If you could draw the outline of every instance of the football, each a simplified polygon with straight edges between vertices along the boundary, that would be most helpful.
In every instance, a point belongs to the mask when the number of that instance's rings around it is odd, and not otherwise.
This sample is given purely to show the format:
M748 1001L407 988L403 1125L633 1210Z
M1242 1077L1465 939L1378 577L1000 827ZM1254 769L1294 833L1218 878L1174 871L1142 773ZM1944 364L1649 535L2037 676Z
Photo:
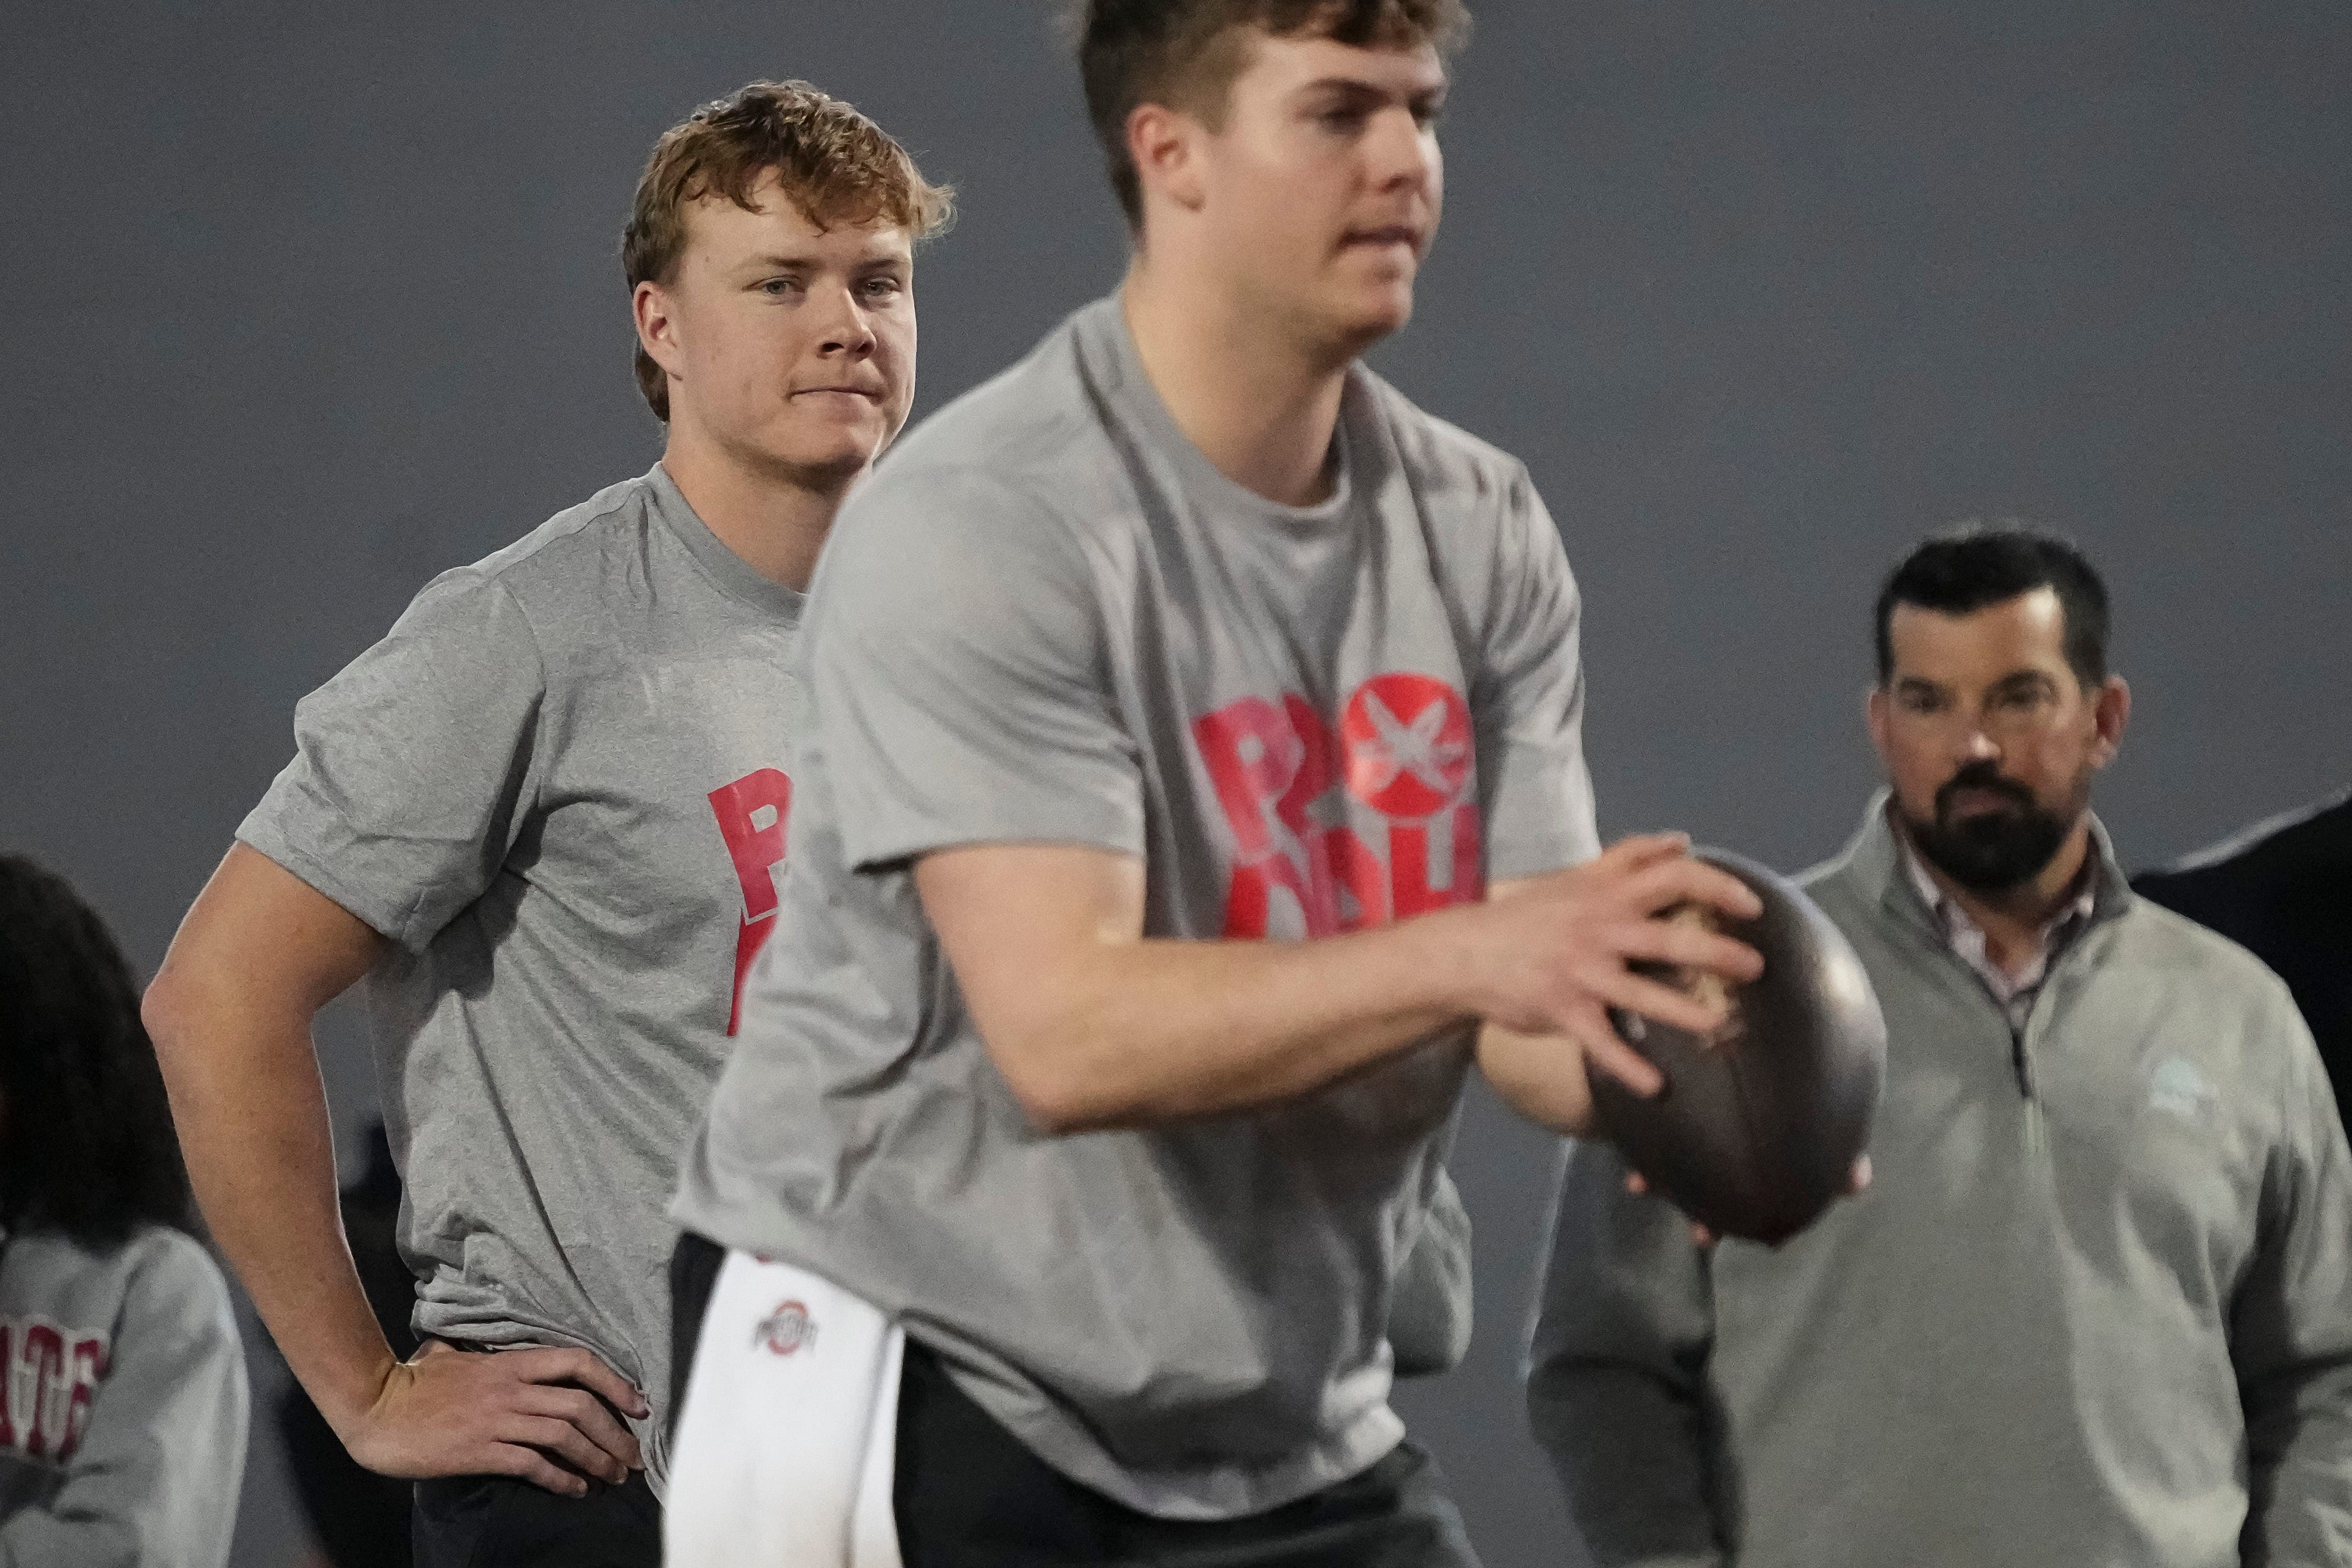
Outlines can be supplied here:
M1726 1025L1705 1038L1628 1013L1614 1015L1621 1035L1664 1074L1665 1086L1655 1098L1639 1098L1603 1073L1590 1075L1599 1129L1654 1191L1717 1234L1777 1245L1799 1232L1847 1188L1853 1161L1865 1151L1885 1075L1886 1035L1880 1006L1858 956L1827 916L1793 883L1765 867L1728 852L1704 848L1694 855L1738 877L1757 893L1764 908L1756 921L1735 921L1703 906L1681 906L1666 918L1703 923L1757 949L1765 963L1759 978L1744 985L1700 973L1643 963L1637 968L1694 994L1721 994L1728 1006Z

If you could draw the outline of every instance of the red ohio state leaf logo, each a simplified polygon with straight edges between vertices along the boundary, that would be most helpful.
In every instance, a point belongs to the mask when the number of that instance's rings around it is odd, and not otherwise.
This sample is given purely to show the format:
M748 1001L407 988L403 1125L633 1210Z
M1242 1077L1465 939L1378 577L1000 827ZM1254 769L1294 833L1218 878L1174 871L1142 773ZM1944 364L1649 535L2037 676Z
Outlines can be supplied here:
M1391 672L1373 677L1358 689L1346 706L1340 723L1349 792L1387 817L1407 819L1425 818L1445 809L1459 797L1470 775L1473 759L1470 716L1465 700L1447 683L1419 674Z

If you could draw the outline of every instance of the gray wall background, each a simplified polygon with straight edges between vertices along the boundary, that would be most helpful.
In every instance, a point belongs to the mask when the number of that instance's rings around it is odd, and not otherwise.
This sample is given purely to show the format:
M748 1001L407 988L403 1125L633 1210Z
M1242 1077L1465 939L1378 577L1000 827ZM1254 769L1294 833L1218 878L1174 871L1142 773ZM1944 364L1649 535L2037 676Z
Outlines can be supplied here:
M1791 868L1835 847L1874 779L1858 717L1874 580L1923 528L1967 513L2018 511L2072 530L2109 572L2139 714L2102 805L2130 858L2168 858L2346 778L2352 314L2352 13L2337 0L1977 0L1967 5L1818 0L1577 5L1486 0L1448 125L1449 212L1414 324L1377 363L1421 403L1526 457L1559 521L1587 594L1591 744L1608 833L1673 825ZM0 238L10 290L0 418L0 837L72 875L150 967L237 821L289 752L292 702L378 635L427 575L488 551L657 453L657 431L633 392L614 236L650 141L693 105L759 75L804 75L861 103L962 191L961 225L921 262L922 411L994 370L1118 273L1124 247L1045 9L1024 1L316 6L152 3L12 9L0 26ZM1402 1396L1496 1568L1580 1562L1525 1429L1513 1377L1557 1149L1475 1100L1456 1162L1480 1231L1480 1331L1468 1365ZM302 1545L267 1431L257 1442L237 1563L292 1563ZM348 1133L373 1099L363 1046L341 1018L324 1039L331 1089Z

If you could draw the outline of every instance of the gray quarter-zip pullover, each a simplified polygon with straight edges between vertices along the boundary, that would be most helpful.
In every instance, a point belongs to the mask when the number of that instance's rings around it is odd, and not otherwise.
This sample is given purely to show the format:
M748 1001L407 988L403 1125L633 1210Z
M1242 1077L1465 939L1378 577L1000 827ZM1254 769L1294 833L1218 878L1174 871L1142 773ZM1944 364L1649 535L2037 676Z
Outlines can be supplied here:
M1733 1241L1702 1254L1667 1205L1622 1191L1623 1166L1603 1145L1576 1144L1568 1162L1530 1366L1530 1414L1557 1462L1580 1528L1601 1563L1757 1568L2209 1568L2352 1563L2352 1169L2317 1055L2283 984L2234 944L2133 896L2102 847L2094 915L2053 963L2020 1028L1950 946L1900 866L1881 797L1843 857L1804 879L1866 965L1889 1022L1888 1086L1873 1142L1875 1184L1778 1250Z

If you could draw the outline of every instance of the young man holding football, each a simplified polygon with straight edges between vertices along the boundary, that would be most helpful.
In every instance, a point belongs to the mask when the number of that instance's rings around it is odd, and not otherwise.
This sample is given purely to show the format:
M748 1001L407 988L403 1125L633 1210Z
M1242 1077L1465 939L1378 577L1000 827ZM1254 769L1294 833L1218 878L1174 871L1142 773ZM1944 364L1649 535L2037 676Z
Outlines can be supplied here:
M1577 597L1559 537L1520 463L1416 409L1358 360L1406 321L1442 201L1436 121L1464 13L1453 0L1096 0L1079 47L1090 107L1135 236L1134 263L1117 295L1078 310L1020 364L931 420L847 507L816 583L799 669L811 710L796 739L794 847L777 935L673 1211L714 1253L685 1419L669 1538L676 1561L1004 1565L1055 1562L1468 1563L1454 1510L1391 1409L1387 1329L1399 1265L1424 1223L1458 1089L1473 1062L1522 1114L1562 1131L1585 1124L1587 1062L1647 1089L1656 1076L1611 1029L1612 1006L1705 1031L1720 1012L1630 968L1649 960L1753 977L1752 951L1657 914L1687 900L1752 915L1752 895L1663 836L1599 850L1582 751Z

